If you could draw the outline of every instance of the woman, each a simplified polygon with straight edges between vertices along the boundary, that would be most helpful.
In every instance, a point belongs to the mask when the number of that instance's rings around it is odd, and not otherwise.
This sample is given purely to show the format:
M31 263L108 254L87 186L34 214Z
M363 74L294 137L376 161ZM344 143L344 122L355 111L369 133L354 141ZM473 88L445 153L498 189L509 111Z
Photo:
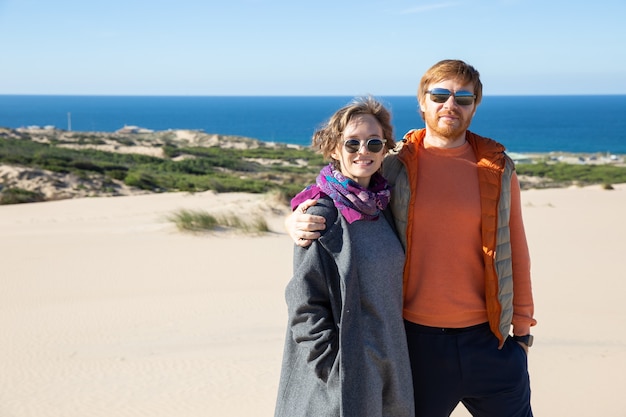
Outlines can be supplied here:
M316 416L395 417L414 416L411 372L402 317L402 273L404 253L392 227L382 213L389 201L390 191L386 181L379 172L384 157L395 145L390 113L377 101L369 97L356 100L337 111L323 127L314 134L312 143L331 163L321 170L315 184L308 187L292 200L292 207L309 198L319 199L318 204L308 209L310 213L324 216L328 226L320 238L307 248L294 247L294 275L285 289L289 319L275 417Z

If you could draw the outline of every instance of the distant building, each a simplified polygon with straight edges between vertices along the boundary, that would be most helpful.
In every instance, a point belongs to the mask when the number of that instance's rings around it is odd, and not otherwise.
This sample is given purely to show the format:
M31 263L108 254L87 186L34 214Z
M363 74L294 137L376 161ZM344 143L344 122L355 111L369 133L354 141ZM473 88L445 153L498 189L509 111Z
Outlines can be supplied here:
M533 162L532 158L526 155L519 153L513 153L515 152L508 153L507 151L507 154L514 162L516 164L520 163L525 164L533 163Z
M125 125L124 127L116 131L116 133L127 134L150 133L154 132L152 131L154 130L139 127L137 126L131 126Z

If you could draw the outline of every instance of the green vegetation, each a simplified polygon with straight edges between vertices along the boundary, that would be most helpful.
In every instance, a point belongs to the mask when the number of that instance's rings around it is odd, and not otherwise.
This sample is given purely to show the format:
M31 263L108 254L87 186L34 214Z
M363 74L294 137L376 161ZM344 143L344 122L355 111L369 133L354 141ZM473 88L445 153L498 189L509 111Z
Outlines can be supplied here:
M278 145L268 146L263 142L246 139L246 147L190 146L186 142L176 143L168 133L152 139L137 135L134 142L131 136L119 137L115 134L66 132L39 141L25 133L5 129L0 135L0 164L12 165L67 174L72 173L81 178L98 179L110 185L117 180L129 186L153 192L181 191L198 192L213 190L220 192L241 192L264 193L274 190L293 196L313 180L324 163L320 155L307 148ZM149 146L162 149L163 158L137 153L108 152L89 148L89 145Z
M189 232L200 232L213 231L222 228L226 228L249 233L264 233L270 230L264 218L254 216L250 222L246 222L235 215L222 215L214 216L203 210L192 211L183 209L176 212L169 216L168 220L176 224L177 228L182 231Z
M572 184L584 186L585 185L602 184L606 190L611 188L607 187L612 184L622 183L626 183L626 167L606 164L585 164L551 163L542 162L533 164L517 164L516 169L518 175L523 175L541 178L547 180L544 184L545 187L563 186Z
M29 203L36 202L41 202L45 200L45 197L41 193L37 192L30 191L18 188L9 188L4 190L0 194L0 205L11 204Z
M26 169L76 175L81 182L80 187L94 195L105 193L116 196L121 184L152 192L168 192L172 191L199 192L210 190L224 192L279 193L287 201L315 179L324 162L321 156L309 148L267 143L248 138L207 134L202 132L186 131L181 135L174 131L155 132L143 134L124 134L95 132L37 131L0 128L0 164L18 166ZM521 181L523 188L559 187L574 184L583 185L602 184L605 189L612 189L612 184L626 183L626 168L613 164L574 164L545 160L534 163L517 165L518 175L532 177L541 181ZM3 177L0 181L0 205L40 201L51 198L39 193L21 189Z

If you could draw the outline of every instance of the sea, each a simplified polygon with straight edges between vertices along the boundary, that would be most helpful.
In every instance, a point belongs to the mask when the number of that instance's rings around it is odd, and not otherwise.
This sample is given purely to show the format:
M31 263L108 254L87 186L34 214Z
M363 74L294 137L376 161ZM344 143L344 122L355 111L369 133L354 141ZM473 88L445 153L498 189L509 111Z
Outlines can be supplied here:
M37 126L76 131L92 131L113 132L129 125L157 131L172 129L190 129L219 134L246 136L264 141L301 145L308 145L314 131L339 108L351 101L352 97L338 96L72 96L50 95L0 95L0 127L16 128ZM565 95L561 96L484 96L470 127L471 131L496 140L505 145L509 152L524 153L543 153L552 152L626 154L626 95ZM396 139L400 139L409 129L420 128L425 125L419 116L416 96L379 96L380 100L391 110Z

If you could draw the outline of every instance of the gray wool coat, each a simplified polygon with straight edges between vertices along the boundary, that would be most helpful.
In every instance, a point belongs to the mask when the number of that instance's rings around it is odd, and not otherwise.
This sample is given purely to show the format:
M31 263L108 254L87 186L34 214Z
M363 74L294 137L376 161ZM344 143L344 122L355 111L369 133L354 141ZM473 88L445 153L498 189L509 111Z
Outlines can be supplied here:
M327 227L323 235L308 248L294 247L294 274L286 289L286 298L289 315L275 417L413 417L414 413L411 371L402 316L402 270L404 262L404 253L392 227L382 215L375 221L359 221L349 224L338 212L330 198L324 198L314 207L309 208L308 213L325 216Z

